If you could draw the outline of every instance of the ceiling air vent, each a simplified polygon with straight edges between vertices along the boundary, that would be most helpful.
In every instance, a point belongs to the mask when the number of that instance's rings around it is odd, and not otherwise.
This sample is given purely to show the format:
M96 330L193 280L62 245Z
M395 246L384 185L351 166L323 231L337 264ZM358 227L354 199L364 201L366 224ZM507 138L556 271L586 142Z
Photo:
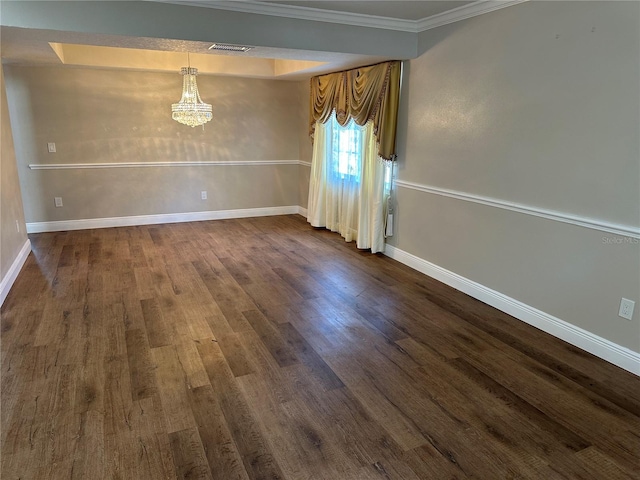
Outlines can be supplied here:
M233 52L246 52L250 50L255 47L238 45L219 43L214 43L207 49L210 50L228 51Z

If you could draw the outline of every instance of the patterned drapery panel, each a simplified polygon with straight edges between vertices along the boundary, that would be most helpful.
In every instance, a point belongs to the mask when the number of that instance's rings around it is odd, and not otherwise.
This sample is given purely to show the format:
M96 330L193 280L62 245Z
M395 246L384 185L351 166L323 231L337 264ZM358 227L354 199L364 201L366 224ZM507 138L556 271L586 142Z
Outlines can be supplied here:
M395 143L400 85L401 61L392 61L365 67L313 77L311 81L310 110L310 135L313 139L316 122L324 123L330 118L332 111L336 110L336 116L339 123L344 126L352 119L359 125L364 126L368 121L372 120L378 148L378 155L387 160L395 159Z

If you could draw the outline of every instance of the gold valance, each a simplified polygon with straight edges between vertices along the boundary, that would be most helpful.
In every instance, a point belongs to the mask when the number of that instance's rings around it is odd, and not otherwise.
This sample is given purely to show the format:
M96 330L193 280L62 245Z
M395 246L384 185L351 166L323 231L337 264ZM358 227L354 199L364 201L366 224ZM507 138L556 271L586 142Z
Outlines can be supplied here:
M325 123L335 109L338 124L344 126L352 119L359 125L365 125L369 120L373 121L374 131L378 145L378 155L387 160L393 159L395 154L395 143L400 85L401 61L392 61L345 71L313 77L311 81L310 110L310 136L313 137L316 122Z

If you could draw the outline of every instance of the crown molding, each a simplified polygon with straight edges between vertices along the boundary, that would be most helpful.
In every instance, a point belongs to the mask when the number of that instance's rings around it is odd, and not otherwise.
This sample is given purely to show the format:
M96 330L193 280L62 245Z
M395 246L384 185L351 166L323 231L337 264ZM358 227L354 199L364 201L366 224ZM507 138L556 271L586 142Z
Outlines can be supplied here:
M347 12L342 12L299 6L294 6L254 2L250 0L237 1L177 0L158 0L164 3L168 3L248 13L322 22L392 30L416 33L416 21L383 17Z
M222 0L218 1L196 0L155 0L164 3L168 3L247 13L314 21L391 30L413 33L417 33L466 19L525 2L530 0L481 0L438 14L418 20L409 20L345 12L334 11L298 6L265 3L248 0L240 1Z
M529 1L530 0L479 0L470 4L464 5L445 12L421 19L416 22L416 32L421 32L484 14L489 13L504 8Z

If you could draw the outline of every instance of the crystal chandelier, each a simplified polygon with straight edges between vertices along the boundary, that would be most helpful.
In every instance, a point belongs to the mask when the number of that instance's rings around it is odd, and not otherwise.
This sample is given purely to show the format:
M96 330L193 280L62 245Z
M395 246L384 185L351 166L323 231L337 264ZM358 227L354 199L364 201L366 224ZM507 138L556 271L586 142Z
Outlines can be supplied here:
M182 67L180 72L183 77L183 89L182 96L179 102L172 104L172 118L178 122L193 127L203 125L212 119L212 108L211 104L204 103L200 97L196 82L197 68L190 67L190 61L188 67Z

